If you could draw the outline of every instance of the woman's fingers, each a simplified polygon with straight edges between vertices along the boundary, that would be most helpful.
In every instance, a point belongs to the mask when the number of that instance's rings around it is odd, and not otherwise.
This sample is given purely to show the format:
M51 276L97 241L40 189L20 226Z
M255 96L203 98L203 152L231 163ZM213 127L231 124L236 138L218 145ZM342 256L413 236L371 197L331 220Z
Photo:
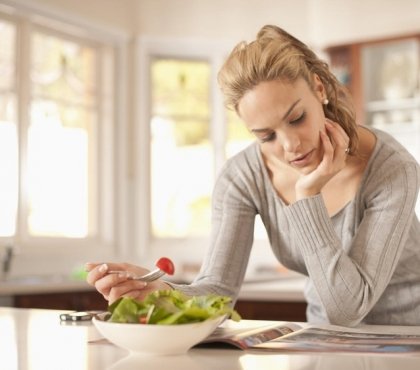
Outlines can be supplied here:
M171 289L169 285L163 281L159 280L148 283L142 281L130 279L130 276L135 275L141 275L150 271L138 266L125 263L86 263L85 268L88 271L87 282L96 288L110 304L124 296L129 296L136 299L142 299L149 293L154 290ZM111 271L120 271L120 273L108 273Z
M349 143L349 138L348 136L342 127L338 124L330 120L326 120L325 126L331 138L334 148L340 151L345 153L345 151L348 147Z
M130 276L143 274L148 272L148 270L134 265L123 263L87 263L85 267L88 274L86 279L88 283L96 288L98 292L102 294L104 298L111 303L122 296L132 291L142 291L147 285L147 283L131 279ZM121 273L108 273L111 271L121 271Z
M140 300L144 299L148 294L154 291L159 290L168 290L172 289L170 285L163 281L158 279L158 280L151 282L147 283L139 281L132 280L128 280L125 282L113 287L110 291L108 297L108 301L111 303L122 297L129 297Z
M95 285L96 281L106 275L109 268L108 264L103 263L99 264L89 263L90 264L86 264L86 270L89 271L89 272L86 279L89 284L93 286Z
M98 292L101 293L108 301L110 292L114 287L126 282L127 281L127 277L122 274L108 274L100 278L98 278L93 285L94 285Z
M331 158L334 152L334 147L332 142L329 136L325 132L321 131L320 130L320 134L324 152L324 157L326 156Z
M85 270L86 272L90 272L93 269L99 265L101 264L99 263L87 262L85 265Z
M118 299L124 296L128 296L136 299L145 294L144 290L147 286L147 283L145 282L133 280L127 280L119 284L115 285L109 290L108 297L109 304L111 304Z
M296 199L300 199L317 194L322 191L323 187L340 171L345 167L347 156L346 150L348 146L349 140L348 136L338 123L336 123L326 119L325 126L325 131L320 129L320 138L323 151L322 158L316 169L309 173L302 175L296 183L295 187L296 195Z
M121 275L128 277L132 275L141 275L149 272L149 270L133 265L125 263L86 263L85 266L86 271L88 271L87 282L91 285L95 285L96 280L100 279L106 275L111 271L121 271Z

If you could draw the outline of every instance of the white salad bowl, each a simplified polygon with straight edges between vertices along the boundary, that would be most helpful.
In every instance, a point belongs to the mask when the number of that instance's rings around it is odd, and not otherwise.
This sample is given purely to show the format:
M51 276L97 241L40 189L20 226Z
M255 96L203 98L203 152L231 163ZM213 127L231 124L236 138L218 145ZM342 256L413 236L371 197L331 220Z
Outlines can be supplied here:
M113 344L128 350L133 353L155 355L176 355L185 354L189 349L203 340L212 333L225 318L225 316L221 316L216 318L194 323L169 325L153 324L116 323L103 320L100 315L93 318L93 322L98 331Z

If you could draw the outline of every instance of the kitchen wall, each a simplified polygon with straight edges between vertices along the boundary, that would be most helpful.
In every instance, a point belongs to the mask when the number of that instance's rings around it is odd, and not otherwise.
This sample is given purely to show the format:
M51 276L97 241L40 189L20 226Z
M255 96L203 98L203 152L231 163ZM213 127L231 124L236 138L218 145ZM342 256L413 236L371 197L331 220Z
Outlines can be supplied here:
M236 40L253 37L257 29L267 23L277 23L294 32L299 37L306 38L309 33L309 25L307 19L307 11L309 0L148 0L16 0L16 2L31 4L40 4L52 10L62 10L70 14L93 20L100 24L119 28L133 34L157 37L161 36L180 37L219 38Z
M138 0L137 8L136 28L139 34L159 36L197 36L238 40L253 38L256 32L262 25L270 23L279 25L313 46L321 48L330 45L406 33L420 31L420 1L416 0L253 0Z
M263 25L270 23L280 25L294 33L299 37L307 39L310 32L310 24L307 11L310 0L170 0L145 0L136 2L138 6L137 17L137 33L144 35L186 37L193 35L199 37L232 40L236 41L253 38L258 29Z
M268 23L278 24L314 46L323 46L395 35L420 32L420 1L416 0L241 0L64 0L14 0L18 2L44 5L53 10L61 10L96 22L102 25L118 28L132 34L152 36L219 38L235 41L252 38L261 26Z
M64 16L69 15L73 18L78 17L88 21L92 21L98 25L113 28L133 33L136 29L134 11L138 2L137 0L14 0L14 2L24 4L28 6L40 6L45 10L56 13L57 12Z
M310 15L311 23L311 37L316 44L327 45L331 45L391 36L420 32L420 1L416 0L402 0L400 1L388 0L312 0L308 2L308 11Z

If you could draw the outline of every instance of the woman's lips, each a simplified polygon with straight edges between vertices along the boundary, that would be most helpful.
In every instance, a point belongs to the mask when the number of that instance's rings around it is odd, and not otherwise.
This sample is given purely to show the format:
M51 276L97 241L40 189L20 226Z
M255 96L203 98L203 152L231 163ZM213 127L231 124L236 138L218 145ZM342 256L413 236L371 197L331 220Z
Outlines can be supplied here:
M291 165L295 167L304 167L308 165L311 162L313 153L314 153L314 150L311 150L311 151L304 155L298 157L290 162Z

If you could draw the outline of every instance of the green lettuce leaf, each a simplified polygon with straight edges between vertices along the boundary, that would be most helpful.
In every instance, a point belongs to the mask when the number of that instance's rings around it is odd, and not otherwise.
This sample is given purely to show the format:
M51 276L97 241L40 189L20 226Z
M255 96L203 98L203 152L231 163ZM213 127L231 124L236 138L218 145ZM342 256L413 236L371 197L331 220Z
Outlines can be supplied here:
M140 323L170 325L190 323L203 321L225 315L236 321L241 319L239 314L231 307L232 303L231 298L212 294L200 296L188 296L177 290L161 290L150 293L144 300L140 301L127 297L121 298L108 307L111 314L109 321L123 323Z

